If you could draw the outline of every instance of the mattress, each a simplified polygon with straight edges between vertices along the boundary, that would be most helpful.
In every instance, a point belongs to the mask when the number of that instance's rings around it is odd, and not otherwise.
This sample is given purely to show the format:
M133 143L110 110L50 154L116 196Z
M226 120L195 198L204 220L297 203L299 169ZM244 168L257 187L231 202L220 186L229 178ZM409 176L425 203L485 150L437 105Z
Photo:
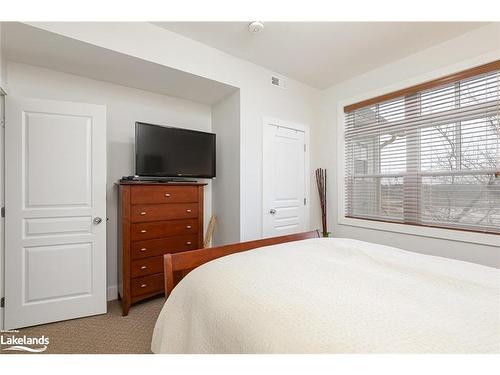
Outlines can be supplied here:
M155 325L151 348L154 353L500 353L500 270L475 264L405 251L395 248L344 238L318 238L270 246L223 257L205 264L192 271L176 286L166 302Z

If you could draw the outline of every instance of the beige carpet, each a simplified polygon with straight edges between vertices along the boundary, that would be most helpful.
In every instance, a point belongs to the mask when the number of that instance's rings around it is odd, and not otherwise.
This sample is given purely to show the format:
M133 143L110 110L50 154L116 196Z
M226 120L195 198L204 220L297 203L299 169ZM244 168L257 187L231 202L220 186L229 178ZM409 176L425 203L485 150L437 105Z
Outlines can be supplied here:
M164 298L155 298L155 299L140 303L131 307L128 316L122 318L120 301L109 301L107 314L71 320L21 329L15 336L24 335L34 337L44 335L49 338L50 342L45 353L55 354L60 353L91 354L120 353L151 353L150 349L152 332L158 315L164 303Z

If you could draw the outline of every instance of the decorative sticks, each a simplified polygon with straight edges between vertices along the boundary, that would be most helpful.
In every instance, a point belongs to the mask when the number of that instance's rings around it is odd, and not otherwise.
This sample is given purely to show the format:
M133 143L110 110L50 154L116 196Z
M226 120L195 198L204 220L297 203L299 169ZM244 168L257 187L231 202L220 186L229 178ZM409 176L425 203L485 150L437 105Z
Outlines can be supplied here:
M206 235L205 236L204 243L203 247L206 248L211 246L212 242L213 234L215 229L216 221L216 216L214 215L212 215L209 222Z
M322 221L322 231L323 237L328 237L330 233L327 230L327 205L326 188L327 176L326 169L319 168L315 170L316 174L316 181L318 189L319 196L321 209Z

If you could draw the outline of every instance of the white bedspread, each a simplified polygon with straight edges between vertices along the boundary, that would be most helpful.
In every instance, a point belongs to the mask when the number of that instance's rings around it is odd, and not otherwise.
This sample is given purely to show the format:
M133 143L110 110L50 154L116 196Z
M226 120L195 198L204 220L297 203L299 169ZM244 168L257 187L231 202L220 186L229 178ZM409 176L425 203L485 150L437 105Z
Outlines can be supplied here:
M152 352L157 353L423 353L479 353L500 352L500 270L470 263L419 254L356 240L338 238L334 239L313 239L272 246L227 256L208 263L191 272L172 292L158 318L152 340Z

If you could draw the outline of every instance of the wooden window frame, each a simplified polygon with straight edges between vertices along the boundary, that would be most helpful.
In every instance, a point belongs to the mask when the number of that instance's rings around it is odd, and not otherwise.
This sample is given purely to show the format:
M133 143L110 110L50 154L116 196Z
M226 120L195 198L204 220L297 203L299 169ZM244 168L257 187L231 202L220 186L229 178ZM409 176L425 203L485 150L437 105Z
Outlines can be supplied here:
M344 112L348 113L358 109L400 97L404 97L416 94L422 91L459 81L478 75L491 72L500 69L500 59L492 62L455 73L436 79L385 94L348 105L344 107Z
M439 238L497 246L499 242L498 234L468 229L422 224L415 224L410 222L386 221L378 219L367 219L349 216L348 209L344 200L347 184L346 178L339 178L339 194L342 194L342 202L339 206L339 212L338 223L342 225L349 225L395 232ZM342 136L338 138L338 144L343 143L339 149L339 159L342 173L345 177L345 141L343 135L345 130L345 114L367 106L376 106L382 102L401 97L406 98L422 91L428 90L500 69L500 59L488 63L421 83L350 104L343 105L352 101L346 100L338 103L339 116L342 126L338 126L338 131ZM497 170L496 175L500 174Z

